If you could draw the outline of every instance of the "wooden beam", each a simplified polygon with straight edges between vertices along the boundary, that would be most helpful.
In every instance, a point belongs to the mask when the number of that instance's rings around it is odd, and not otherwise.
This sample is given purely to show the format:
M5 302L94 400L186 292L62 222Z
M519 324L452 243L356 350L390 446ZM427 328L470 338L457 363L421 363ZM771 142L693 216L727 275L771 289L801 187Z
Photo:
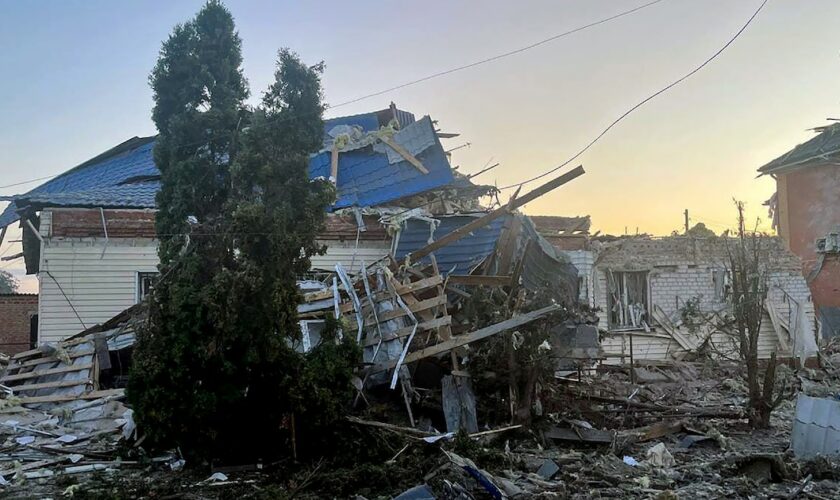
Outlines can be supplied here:
M450 341L445 341L421 350L410 353L404 358L403 365L412 362L449 351L458 347L469 344L539 319L561 308L557 305L552 305L529 313L523 314L479 330L466 334L453 337ZM389 370L396 366L398 360L394 359L373 366L368 370L368 374Z
M48 357L39 358L13 365L11 363L8 367L9 370L16 368L20 368L30 366L34 366L42 364L61 362L64 363L64 361L54 356L46 356ZM70 359L74 359L80 357L96 354L94 350L85 350L80 352L67 353Z
M479 275L450 275L448 278L448 283L456 285L479 286L508 286L511 281L511 276Z
M415 262L429 254L458 240L487 225L494 220L530 202L586 173L581 165L562 175L524 195L515 199L512 203L496 209L453 231L424 247L413 252L407 256L409 262Z
M429 174L428 169L413 155L402 146L391 139L384 136L380 138L386 145L390 147L411 164L419 171L424 174Z
M17 386L9 386L9 388L16 392L22 391L33 390L48 388L59 388L79 386L85 386L91 383L90 379L86 379L66 380L62 380L50 382L28 384Z
M417 332L435 329L444 326L451 324L452 318L451 316L445 316L440 318L436 318L432 320L424 322L418 324ZM409 336L413 330L413 326L409 326L400 329L394 332L387 333L383 333L383 337L382 341L385 342ZM364 347L376 346L379 342L379 338L367 340L364 344Z
M412 313L416 313L442 305L446 303L446 296L439 296L422 301L412 305L408 305L409 309ZM380 324L387 321L402 317L408 314L401 308L379 314L378 319ZM375 321L368 321L364 326L371 326L375 325Z
M88 363L86 364L75 365L58 368L34 371L12 375L9 375L0 379L0 383L8 386L7 382L39 377L41 376L66 373L78 371L88 370L93 367L92 363Z
M20 399L21 404L48 403L55 402L64 402L78 400L90 400L113 396L124 396L124 389L111 389L107 390L93 391L79 395L45 396L24 397Z
M338 178L337 180L339 158L339 154L337 146L333 144L331 155L331 168L330 179L334 185L337 185Z
M417 281L406 284L395 282L394 287L397 292L400 296L404 296L407 294L420 292L437 286L443 282L443 279L439 274L431 277L421 279ZM390 293L386 291L374 292L375 300L378 302L387 299L391 297Z
M653 317L674 340L679 344L681 348L687 351L695 351L699 346L681 332L673 325L668 317L658 305L654 305L651 312Z

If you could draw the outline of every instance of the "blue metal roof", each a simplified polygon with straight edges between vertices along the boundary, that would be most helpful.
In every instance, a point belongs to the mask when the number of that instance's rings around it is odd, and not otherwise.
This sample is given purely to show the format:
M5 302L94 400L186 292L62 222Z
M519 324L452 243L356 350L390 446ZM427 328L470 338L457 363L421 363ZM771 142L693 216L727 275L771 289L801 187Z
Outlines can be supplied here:
M430 173L424 175L406 160L391 164L386 153L370 147L341 153L339 159L337 191L337 200L333 207L337 209L353 206L373 206L378 205L447 185L453 182L454 178L445 153L436 136L430 120L422 120L410 125L407 131L419 127L425 128L424 133L432 135L435 145L415 155ZM325 152L312 157L310 164L310 174L311 178L322 177L329 178L331 153Z
M117 152L99 161L95 159L70 170L56 177L23 195L15 197L23 206L25 200L54 205L91 206L90 200L96 198L101 201L108 197L112 202L106 206L121 206L154 207L154 196L145 196L143 200L132 200L134 196L139 194L137 188L113 189L124 182L133 179L160 176L152 158L153 138L134 138L114 148ZM16 211L17 203L13 200L0 215L0 228L19 220L19 216ZM117 205L120 194L132 195ZM139 191L148 191L149 185L139 187ZM138 205L132 205L130 201L137 201Z
M458 275L468 274L489 255L493 252L502 230L510 215L505 215L495 220L465 237L435 251L434 254L440 271L444 274L452 273ZM400 233L396 257L399 263L406 255L427 245L430 239L430 228L428 222L411 218ZM481 213L473 216L469 215L444 216L437 219L441 222L432 235L433 239L441 237L485 214ZM420 261L430 263L429 257L425 257Z
M156 191L160 189L159 172L153 161L154 138L134 138L18 197L0 215L0 228L19 220L17 207L29 204L37 206L92 206L138 208L154 208ZM428 136L430 146L416 155L430 173L423 174L407 161L390 162L383 145L339 153L337 200L332 209L354 206L371 206L383 204L450 184L454 178L445 153L436 135L431 120L415 121L410 113L399 111L400 120L411 118L412 122L405 127L412 136ZM325 122L334 126L340 122L378 129L377 115L383 111L361 115L333 119ZM310 177L328 177L330 173L330 152L313 155L310 162Z

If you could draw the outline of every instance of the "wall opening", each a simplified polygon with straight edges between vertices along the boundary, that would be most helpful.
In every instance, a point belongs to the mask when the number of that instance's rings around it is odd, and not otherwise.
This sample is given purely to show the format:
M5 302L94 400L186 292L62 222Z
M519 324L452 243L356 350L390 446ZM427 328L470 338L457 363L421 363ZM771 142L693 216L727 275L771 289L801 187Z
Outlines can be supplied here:
M607 270L607 278L609 291L608 302L609 324L611 328L643 328L649 324L648 315L649 308L648 297L648 271L617 271Z

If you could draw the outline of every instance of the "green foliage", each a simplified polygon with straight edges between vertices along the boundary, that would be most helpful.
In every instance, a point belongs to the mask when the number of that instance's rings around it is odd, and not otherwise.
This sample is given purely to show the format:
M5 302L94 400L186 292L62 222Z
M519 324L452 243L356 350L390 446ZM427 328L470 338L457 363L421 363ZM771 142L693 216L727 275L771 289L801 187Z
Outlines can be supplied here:
M697 238L715 238L718 236L702 222L698 222L686 232L686 236Z
M5 271L0 270L0 294L16 293L18 289L18 282L13 275Z
M139 334L127 393L141 429L152 447L178 447L190 460L221 459L232 462L247 461L291 453L291 428L304 440L324 439L323 428L340 416L342 406L352 399L351 375L360 352L351 341L337 342L329 336L335 325L329 325L322 344L305 356L289 347L299 335L296 309L299 299L295 278L310 267L310 256L323 250L314 240L324 223L325 208L335 196L330 183L308 181L308 155L319 148L322 138L321 65L308 68L289 50L280 51L276 78L257 110L246 111L247 84L241 72L240 42L230 13L219 2L210 0L192 21L176 27L166 42L150 79L156 97L153 117L160 133L154 155L161 172L163 185L158 197L157 225L161 276L151 297L149 319Z

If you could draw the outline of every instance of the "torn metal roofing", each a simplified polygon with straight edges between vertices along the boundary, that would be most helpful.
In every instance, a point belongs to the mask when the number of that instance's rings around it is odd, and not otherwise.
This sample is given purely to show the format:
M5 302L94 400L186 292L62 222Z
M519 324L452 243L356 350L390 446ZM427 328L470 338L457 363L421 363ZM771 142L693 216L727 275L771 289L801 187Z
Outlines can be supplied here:
M434 253L440 272L445 275L450 273L458 275L468 274L493 252L505 224L511 216L507 215L495 220L465 237L435 251ZM416 219L410 219L400 233L398 244L395 254L399 263L409 254L424 247L432 240L443 236L485 214L480 213L472 215L465 215L443 216L437 218L440 222L436 228L432 229L429 222ZM425 257L420 261L430 263L430 257Z
M840 401L826 398L818 398L800 394L797 399L795 418L791 434L791 447L798 458L808 458L820 455L835 455L840 454Z
M337 199L332 208L375 206L445 186L453 182L454 177L445 152L436 135L432 121L427 117L415 122L413 114L395 110L403 128L392 137L396 143L406 146L430 173L424 174L388 147L381 144L341 153L338 168ZM0 227L4 227L20 219L18 207L74 206L86 207L155 208L155 195L160 188L159 173L153 159L154 137L132 139L110 150L22 195L15 196L0 216ZM389 109L379 112L327 120L324 127L347 124L378 129L383 120L395 114ZM323 152L310 157L310 178L330 177L330 152Z
M836 123L822 129L821 133L807 142L798 145L790 151L757 169L763 174L780 173L794 169L803 167L816 163L822 163L840 158L840 123Z
M339 117L324 120L324 129L326 134L333 128L340 125L356 126L361 127L363 131L368 132L376 131L381 127L387 126L391 120L395 118L398 120L400 127L404 127L414 122L416 117L411 113L394 108L393 110L389 108L383 110L355 115Z

